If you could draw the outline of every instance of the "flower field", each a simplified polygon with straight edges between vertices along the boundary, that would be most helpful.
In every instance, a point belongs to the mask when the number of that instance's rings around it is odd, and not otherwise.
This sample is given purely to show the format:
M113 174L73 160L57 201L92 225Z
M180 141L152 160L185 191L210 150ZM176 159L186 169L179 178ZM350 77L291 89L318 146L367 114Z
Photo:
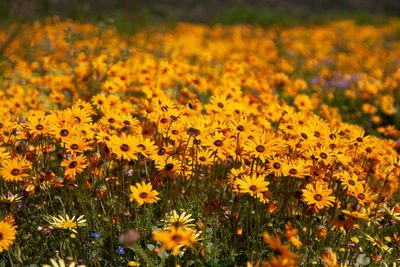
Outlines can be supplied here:
M400 195L399 190L400 150L400 20L393 19L379 26L358 25L349 20L311 26L261 28L248 25L214 26L180 23L175 27L157 26L147 27L133 35L119 33L113 26L86 24L52 18L29 24L11 24L0 31L0 238L0 266L181 266L393 266L400 261Z

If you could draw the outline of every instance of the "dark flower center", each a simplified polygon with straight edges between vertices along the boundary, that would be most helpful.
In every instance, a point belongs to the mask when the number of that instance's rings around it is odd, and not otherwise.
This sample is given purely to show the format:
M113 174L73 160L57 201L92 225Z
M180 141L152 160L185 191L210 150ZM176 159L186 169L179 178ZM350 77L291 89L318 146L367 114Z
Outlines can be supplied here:
M206 158L203 156L202 156L198 158L200 159L198 160L202 161L206 161Z
M125 152L129 151L129 146L126 144L124 144L120 146L120 149Z
M60 131L60 135L64 137L68 135L69 133L70 132L66 129L64 129Z
M361 137L357 137L356 140L358 142L363 142L363 139Z
M137 145L137 147L142 149L143 150L147 148L142 144L138 144L140 145Z
M131 125L130 121L126 120L122 122L126 125Z
M174 235L170 238L175 241L180 241L182 239L181 235Z
M273 168L278 169L281 167L280 163L276 162L273 164Z
M177 130L173 130L172 133L173 134L178 134L178 131Z
M79 164L75 161L73 161L69 164L69 168L74 168Z
M319 132L315 131L314 134L315 137L319 137L321 134Z
M240 125L241 126L237 126L237 130L242 131L244 130L244 127Z
M362 200L365 199L365 195L363 193L359 193L358 196L358 198Z
M149 193L143 192L142 191L139 195L140 198L147 198L148 194Z
M308 137L305 133L301 133L301 136L305 139L309 138Z
M13 170L12 168L11 174L15 176L19 174L20 172L20 170L15 168Z
M355 185L355 184L354 180L349 180L349 182L348 183L353 186Z
M224 144L223 143L221 140L216 140L214 143L215 146L220 147Z
M81 122L81 119L80 118L76 116L75 119L77 122Z
M255 185L252 185L252 187L251 185L249 189L254 192L255 190L256 192L257 188Z
M221 108L225 107L224 106L222 103L218 103L218 107Z
M321 153L320 156L321 158L326 159L328 158L326 157L328 157L326 153Z
M77 144L73 144L69 147L73 150L74 150L78 149L78 145Z
M168 163L167 165L166 163L165 169L169 171L173 169L174 165L172 163Z
M114 123L115 121L115 119L113 118L111 118L109 119L108 120L109 123Z
M200 131L199 130L192 127L191 127L186 131L190 136L194 137L198 136L200 133Z
M372 152L372 148L368 147L367 146L366 151L367 153L371 153Z
M167 119L165 118L163 118L159 121L162 123L166 123L167 121Z
M39 124L35 127L35 128L40 131L44 129L43 125Z
M322 196L319 194L315 194L314 197L315 200L320 201L322 200Z
M163 148L160 148L158 152L158 155L164 155L166 152L167 151Z
M259 144L256 148L256 151L261 153L265 151L265 150L264 146L260 145Z
M289 173L293 175L297 174L297 170L293 168L289 170Z
M331 139L336 139L336 135L334 134L330 134L329 137Z

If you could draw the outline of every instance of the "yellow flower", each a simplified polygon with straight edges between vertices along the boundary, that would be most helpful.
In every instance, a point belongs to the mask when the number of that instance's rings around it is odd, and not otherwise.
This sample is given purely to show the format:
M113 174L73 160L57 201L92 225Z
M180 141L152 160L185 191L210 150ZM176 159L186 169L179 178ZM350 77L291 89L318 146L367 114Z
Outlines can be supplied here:
M13 243L15 239L17 232L16 230L17 226L12 225L4 221L1 221L0 224L0 252L2 252L4 250L8 250L9 248Z
M79 227L83 226L87 226L86 219L84 219L84 215L79 216L81 217L76 218L74 215L71 219L67 214L64 219L61 215L57 217L55 216L49 216L48 222L54 227L57 228L64 229L68 229L75 233L77 233L76 228Z
M162 248L166 248L167 250L171 250L174 256L177 256L180 248L183 245L187 245L185 246L191 247L196 240L196 239L192 237L194 231L189 229L185 230L181 227L177 227L171 226L168 231L153 231L153 239L162 243Z
M130 198L130 202L134 201L135 199L139 206L143 205L145 203L156 203L161 198L157 197L158 193L156 190L152 190L152 186L151 183L146 184L143 180L142 184L136 183L136 186L130 186L131 193Z

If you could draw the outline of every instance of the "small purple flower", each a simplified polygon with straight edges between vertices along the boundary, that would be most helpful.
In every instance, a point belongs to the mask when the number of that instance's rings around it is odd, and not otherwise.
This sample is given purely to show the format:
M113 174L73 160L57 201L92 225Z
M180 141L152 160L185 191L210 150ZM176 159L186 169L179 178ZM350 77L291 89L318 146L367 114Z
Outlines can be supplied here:
M124 248L121 247L119 248L118 249L119 254L125 254L125 252Z
M98 239L99 237L100 239L100 234L99 234L94 231L89 231L89 238L92 237L94 237Z

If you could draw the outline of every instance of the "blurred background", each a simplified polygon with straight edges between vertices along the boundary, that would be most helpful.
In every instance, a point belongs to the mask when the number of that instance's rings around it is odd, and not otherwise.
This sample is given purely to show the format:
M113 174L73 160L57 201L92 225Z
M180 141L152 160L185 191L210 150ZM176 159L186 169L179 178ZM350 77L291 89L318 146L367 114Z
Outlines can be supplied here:
M351 18L360 23L380 24L389 16L400 16L400 0L287 0L283 1L275 0L155 0L28 0L0 0L0 23L4 24L14 21L32 21L36 19L56 15L63 19L70 18L84 22L108 21L114 23L120 30L129 32L134 31L139 27L151 24L164 23L174 23L181 21L212 24L217 23L231 24L236 23L250 23L265 26L277 23L288 26L300 23L323 23L331 20Z

